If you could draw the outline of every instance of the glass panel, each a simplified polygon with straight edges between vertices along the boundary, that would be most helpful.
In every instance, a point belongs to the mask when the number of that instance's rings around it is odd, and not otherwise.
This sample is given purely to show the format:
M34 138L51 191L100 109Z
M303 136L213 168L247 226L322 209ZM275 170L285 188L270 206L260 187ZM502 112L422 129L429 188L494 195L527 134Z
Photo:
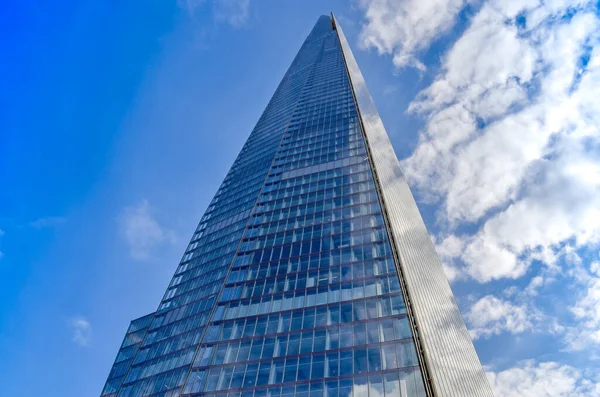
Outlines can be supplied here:
M104 390L127 388L129 395L142 396L157 391L185 396L202 391L213 397L312 397L322 395L344 397L396 395L421 396L423 389L404 304L355 103L336 34L328 17L322 17L310 34L202 218L157 312L131 324Z

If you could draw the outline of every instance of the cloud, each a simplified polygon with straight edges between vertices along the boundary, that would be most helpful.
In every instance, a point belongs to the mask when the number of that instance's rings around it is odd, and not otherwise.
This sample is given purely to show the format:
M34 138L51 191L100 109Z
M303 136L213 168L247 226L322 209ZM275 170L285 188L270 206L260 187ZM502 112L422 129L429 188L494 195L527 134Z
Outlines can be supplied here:
M386 85L383 90L383 94L386 96L391 95L397 92L398 90L398 86L396 85Z
M465 317L470 326L470 332L473 339L486 338L506 332L517 334L532 330L540 315L531 309L502 300L492 295L488 295L483 297L473 304Z
M486 372L496 397L589 397L600 396L600 384L597 379L586 377L584 373L568 365L561 365L555 362L538 362L531 360L520 362L518 366L499 372Z
M447 277L450 282L464 278L464 274L456 263L455 258L460 256L464 248L464 242L459 238L453 235L450 235L438 242L434 239L434 244L441 261L444 270Z
M584 284L584 288L571 310L575 318L578 322L577 326L570 328L565 337L565 342L569 351L580 351L589 347L596 346L600 346L600 262L593 262L590 266L590 274Z
M476 235L470 239L464 257L469 273L479 280L483 281L503 277L517 277L524 274L531 260L541 257L546 265L554 265L563 243L573 239L577 247L596 245L599 239L600 225L600 183L590 178L600 171L600 162L584 149L583 141L580 148L574 148L572 143L566 143L554 152L556 157L553 161L543 160L538 173L527 181L532 183L525 188L521 198L513 202L503 211L488 219ZM479 250L483 245L489 247L487 251Z
M73 333L72 340L78 345L82 347L87 347L90 345L92 334L92 327L89 321L81 317L71 319L69 324L72 329Z
M212 5L212 16L215 21L223 21L229 23L231 26L239 28L247 23L249 17L250 5L250 0L214 0L210 1L202 0L178 0L179 6L185 10L192 17L194 17L200 13L207 13L206 5Z
M247 23L249 15L250 0L220 0L214 2L214 12L216 20L224 20L234 27L241 27Z
M587 271L581 261L600 247L600 101L600 9L596 0L482 0L478 1L438 0L433 2L366 0L359 2L366 14L358 45L392 56L395 68L410 66L426 70L419 57L439 39L453 39L442 58L431 83L416 96L406 111L424 121L415 151L400 163L419 200L437 206L434 243L450 281L471 278L480 283L530 276L516 285L494 283L482 288L503 288L503 294L486 294L473 302L465 316L474 340L504 333L544 332L557 335L556 344L572 351L586 351L585 360L596 358L589 347L600 347L600 265L593 263ZM600 396L599 379L573 367L553 362L524 361L504 371L487 373L498 397ZM566 291L541 305L551 287ZM541 349L540 354L554 351Z
M375 48L379 54L393 54L393 63L398 68L411 66L421 70L425 70L425 66L417 57L419 51L425 48L441 34L447 31L454 25L457 15L467 1L462 0L432 0L428 1L412 0L401 1L391 0L360 0L359 5L365 12L366 21L363 25L360 34L359 43L362 48Z
M359 378L355 378L352 388L351 395L358 396L380 397L389 396L408 396L425 395L421 376L419 371L415 369L408 369L395 374L389 373L383 376L376 374L370 375L367 383L367 377Z
M179 7L184 9L188 11L192 15L199 7L203 6L206 2L206 0L178 0L177 3Z
M571 240L576 248L596 245L600 240L600 107L596 98L600 97L600 18L592 1L568 1L542 2L527 0L508 2L490 0L482 4L464 32L443 57L441 70L432 84L421 92L409 107L409 111L424 117L426 122L415 151L401 163L411 184L425 201L439 204L441 208L439 216L445 229L438 239L443 241L450 236L459 240L463 249L454 256L448 256L446 263L454 262L454 269L482 282L503 278L518 278L525 274L534 259L554 266L562 246ZM386 12L401 18L406 10L389 6ZM460 225L470 225L468 234L455 234ZM447 26L443 23L437 33L443 32ZM397 39L402 34L392 33Z
M156 247L166 242L173 244L176 240L173 232L164 228L156 221L152 215L149 203L145 198L136 205L124 208L119 220L121 232L125 239L129 247L130 253L133 259L140 260L148 259L151 255L152 250Z
M68 220L64 217L56 216L50 216L46 217L43 217L29 223L29 226L38 229L53 227L63 224Z

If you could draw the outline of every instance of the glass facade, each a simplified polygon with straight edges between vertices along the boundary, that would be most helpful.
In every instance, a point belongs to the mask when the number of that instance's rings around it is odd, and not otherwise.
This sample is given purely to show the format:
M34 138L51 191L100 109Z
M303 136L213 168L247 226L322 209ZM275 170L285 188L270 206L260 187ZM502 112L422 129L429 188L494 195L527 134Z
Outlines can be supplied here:
M165 396L267 397L381 397L386 396L419 397L426 395L401 287L357 109L339 41L328 16L322 16L311 31L200 222L156 313L133 321L101 395L113 397Z
M102 396L111 397L116 397L119 388L123 380L125 375L129 369L133 360L154 317L154 313L150 314L134 320L130 323L114 363L113 364L104 388L102 392Z

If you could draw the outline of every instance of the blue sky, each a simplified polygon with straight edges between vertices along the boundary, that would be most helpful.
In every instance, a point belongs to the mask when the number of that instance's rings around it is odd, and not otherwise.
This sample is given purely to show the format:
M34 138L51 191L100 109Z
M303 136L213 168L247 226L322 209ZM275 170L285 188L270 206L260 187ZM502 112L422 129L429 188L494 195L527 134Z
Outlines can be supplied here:
M129 320L154 310L201 215L317 17L334 10L345 31L430 229L479 353L498 396L600 396L600 269L597 246L600 239L600 105L600 21L597 2L560 0L478 1L449 0L361 1L304 2L211 0L165 1L153 0L140 3L80 1L76 3L10 2L2 6L0 49L5 61L0 64L0 182L0 377L3 395L81 397L98 396Z

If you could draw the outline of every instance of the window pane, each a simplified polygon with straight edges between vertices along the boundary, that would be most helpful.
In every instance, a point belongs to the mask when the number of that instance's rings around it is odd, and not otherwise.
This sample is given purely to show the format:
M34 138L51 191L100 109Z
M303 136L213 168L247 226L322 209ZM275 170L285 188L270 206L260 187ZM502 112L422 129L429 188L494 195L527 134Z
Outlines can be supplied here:
M325 355L323 354L315 354L317 355L313 355L312 359L311 374L310 378L313 379L319 379L324 377L325 361Z
M358 348L354 350L354 373L363 373L367 372L368 368L367 363L367 353L366 348Z

